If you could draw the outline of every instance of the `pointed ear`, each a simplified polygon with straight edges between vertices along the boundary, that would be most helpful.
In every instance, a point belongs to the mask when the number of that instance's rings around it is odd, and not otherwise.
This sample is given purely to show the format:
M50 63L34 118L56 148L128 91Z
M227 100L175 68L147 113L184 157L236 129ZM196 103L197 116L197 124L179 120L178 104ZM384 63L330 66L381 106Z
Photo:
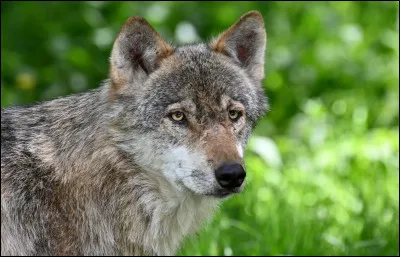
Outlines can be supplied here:
M263 18L259 12L255 11L252 11L245 14L234 24L230 28L224 32L216 39L212 41L210 45L213 50L217 52L220 52L232 58L245 68L250 76L257 81L264 79L264 62L266 43L266 33Z
M113 45L110 61L110 74L111 84L114 89L117 90L126 84L137 80L137 82L143 81L146 77L158 67L161 60L172 54L173 48L164 41L160 36L150 25L146 20L141 17L131 17L126 21Z

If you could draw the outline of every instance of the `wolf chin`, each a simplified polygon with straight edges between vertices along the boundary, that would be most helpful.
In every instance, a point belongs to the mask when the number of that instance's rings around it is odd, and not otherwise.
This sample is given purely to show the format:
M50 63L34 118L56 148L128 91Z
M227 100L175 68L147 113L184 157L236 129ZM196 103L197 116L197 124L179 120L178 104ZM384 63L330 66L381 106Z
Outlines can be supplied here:
M267 109L267 100L262 88L266 42L266 34L262 17L256 10L245 14L227 30L207 43L178 46L167 43L142 17L130 17L123 26L113 45L108 79L97 89L27 106L15 106L1 109L1 255L175 255L184 237L193 234L211 218L220 201L244 190L246 173L242 155L252 130Z

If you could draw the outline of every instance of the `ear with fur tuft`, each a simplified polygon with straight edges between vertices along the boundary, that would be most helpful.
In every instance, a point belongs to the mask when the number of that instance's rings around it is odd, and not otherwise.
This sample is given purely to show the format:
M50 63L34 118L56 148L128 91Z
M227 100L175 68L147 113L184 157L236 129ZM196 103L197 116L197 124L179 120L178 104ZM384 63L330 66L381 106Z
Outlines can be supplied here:
M213 50L224 54L232 58L243 66L251 77L257 81L264 79L264 62L266 43L266 33L263 18L259 12L255 11L252 11L245 14L234 24L230 28L224 32L216 39L212 41L210 45Z
M173 51L173 47L167 44L143 17L130 17L123 26L116 40L115 40L111 54L110 63L110 74L111 84L114 90L117 90L124 85L133 81L136 79L140 81L144 79L153 71L158 67L161 60L171 55Z

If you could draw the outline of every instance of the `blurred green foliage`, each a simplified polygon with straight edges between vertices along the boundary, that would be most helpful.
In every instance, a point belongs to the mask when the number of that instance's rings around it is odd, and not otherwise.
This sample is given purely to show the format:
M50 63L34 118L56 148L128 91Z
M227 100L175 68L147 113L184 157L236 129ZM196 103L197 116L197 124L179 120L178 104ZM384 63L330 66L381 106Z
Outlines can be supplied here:
M265 91L270 101L271 110L257 127L246 151L247 185L243 193L225 201L214 219L197 237L188 239L179 255L399 255L399 111L399 61L398 2L145 2L7 2L1 1L1 107L45 100L94 88L108 75L108 59L114 38L127 18L136 15L143 16L167 40L178 43L189 43L209 39L227 28L246 12L254 9L261 12L265 21L268 38L266 61Z

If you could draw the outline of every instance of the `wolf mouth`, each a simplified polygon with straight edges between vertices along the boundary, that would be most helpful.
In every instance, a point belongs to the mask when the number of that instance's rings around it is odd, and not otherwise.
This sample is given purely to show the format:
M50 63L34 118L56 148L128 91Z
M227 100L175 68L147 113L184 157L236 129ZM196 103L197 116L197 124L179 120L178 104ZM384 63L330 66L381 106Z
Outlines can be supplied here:
M205 195L218 198L223 199L228 197L232 195L240 193L242 191L239 189L234 189L230 190L219 190L215 192L207 194Z

